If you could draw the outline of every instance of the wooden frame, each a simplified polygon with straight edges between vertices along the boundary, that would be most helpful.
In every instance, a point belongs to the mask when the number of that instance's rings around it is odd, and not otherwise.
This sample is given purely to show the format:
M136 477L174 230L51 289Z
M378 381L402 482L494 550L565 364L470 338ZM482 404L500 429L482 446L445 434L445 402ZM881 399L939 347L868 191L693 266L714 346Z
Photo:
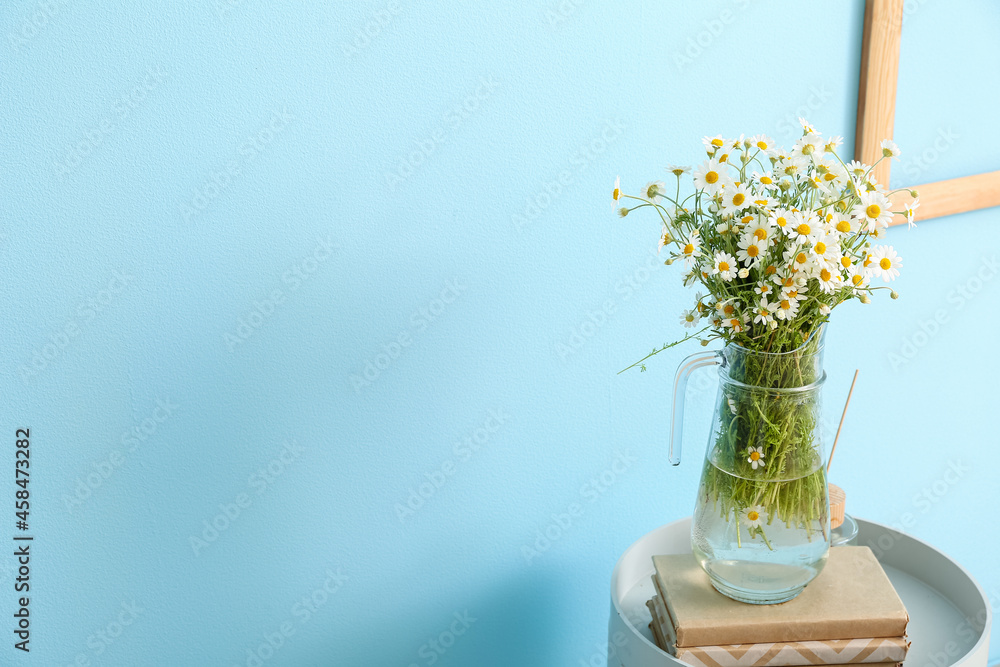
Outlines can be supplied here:
M904 0L866 0L860 74L855 152L855 159L872 165L882 154L880 145L881 139L892 138ZM915 217L922 220L1000 205L1000 170L976 175L929 183L905 186L919 191L920 205ZM891 161L883 160L876 168L874 173L877 181L888 189ZM899 210L913 199L908 192L900 192L892 197L894 209ZM905 218L897 214L891 225L905 224Z

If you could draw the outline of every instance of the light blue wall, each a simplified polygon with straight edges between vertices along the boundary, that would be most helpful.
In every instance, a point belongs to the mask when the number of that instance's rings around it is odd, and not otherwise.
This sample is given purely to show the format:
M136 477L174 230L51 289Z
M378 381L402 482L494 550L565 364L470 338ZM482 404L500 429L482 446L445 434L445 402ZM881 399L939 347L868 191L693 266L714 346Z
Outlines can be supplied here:
M292 631L266 665L431 665L577 665L590 660L606 637L609 574L619 554L644 532L690 513L703 441L688 442L686 464L675 470L665 461L669 384L684 347L663 354L645 374L614 374L654 346L682 335L676 315L690 297L678 288L678 272L654 261L657 224L647 217L615 218L608 198L615 175L633 192L670 162L695 163L702 135L764 132L791 144L798 115L853 144L863 2L600 3L588 0L534 3L278 3L218 0L190 3L5 2L0 13L0 235L1 397L3 535L12 533L14 429L29 426L32 434L32 659L12 650L12 557L0 557L3 665L247 665L247 654L276 632ZM995 376L1000 279L976 283L976 272L994 258L999 211L985 210L889 232L905 262L898 301L843 308L830 332L828 410L836 415L856 366L862 371L833 472L857 515L908 527L961 561L996 599L1000 594ZM994 2L907 0L895 137L904 151L894 184L931 181L998 168L996 130L999 12ZM574 504L580 509L560 538L531 560L521 549ZM415 513L401 518L396 507L434 478L441 484ZM692 395L691 432L705 429L708 390ZM425 643L453 627L463 634L441 656ZM621 472L610 486L590 482L614 466ZM955 485L944 482L951 461L965 469Z

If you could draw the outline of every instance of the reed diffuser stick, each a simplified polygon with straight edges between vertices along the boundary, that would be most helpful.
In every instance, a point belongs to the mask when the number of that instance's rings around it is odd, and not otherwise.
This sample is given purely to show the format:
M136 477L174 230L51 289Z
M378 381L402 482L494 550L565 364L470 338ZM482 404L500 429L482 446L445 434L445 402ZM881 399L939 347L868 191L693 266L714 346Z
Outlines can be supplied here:
M829 470L841 431L858 375L860 369L856 369L849 392L847 397L842 415L831 450L830 456L826 467L828 475Z

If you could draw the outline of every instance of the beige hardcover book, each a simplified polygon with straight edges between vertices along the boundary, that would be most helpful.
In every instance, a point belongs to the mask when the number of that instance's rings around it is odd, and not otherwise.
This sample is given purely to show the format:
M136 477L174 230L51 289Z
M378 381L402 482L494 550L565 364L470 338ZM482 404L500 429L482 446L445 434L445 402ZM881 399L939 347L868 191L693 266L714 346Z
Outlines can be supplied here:
M831 549L827 564L818 577L797 597L785 603L773 605L750 605L731 600L714 589L705 573L690 554L652 557L656 572L654 582L663 601L672 626L677 648L690 647L842 639L855 639L904 636L908 620L907 611L869 547L845 547Z
M839 667L854 664L900 664L905 658L909 645L905 637L770 643L711 646L679 648L675 645L673 628L661 598L655 595L647 604L650 610L653 621L651 625L659 646L680 660L696 667L785 667L807 665L835 665Z

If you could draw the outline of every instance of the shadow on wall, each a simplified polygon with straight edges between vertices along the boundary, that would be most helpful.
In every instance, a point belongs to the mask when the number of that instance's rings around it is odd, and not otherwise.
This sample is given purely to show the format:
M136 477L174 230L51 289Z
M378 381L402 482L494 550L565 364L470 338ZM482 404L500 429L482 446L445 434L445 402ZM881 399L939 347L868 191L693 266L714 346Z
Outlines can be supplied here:
M327 650L309 657L309 664L382 665L399 665L403 667L469 667L549 666L563 663L566 655L560 656L559 639L552 633L553 621L564 615L566 592L558 589L569 582L555 582L540 571L533 574L521 573L488 589L471 591L469 596L446 601L429 599L427 606L402 608L388 600L373 601L373 605L382 604L386 612L383 623L371 628L362 636L355 636L346 651L340 639L331 639ZM406 586L407 580L415 575L400 576L391 590Z

